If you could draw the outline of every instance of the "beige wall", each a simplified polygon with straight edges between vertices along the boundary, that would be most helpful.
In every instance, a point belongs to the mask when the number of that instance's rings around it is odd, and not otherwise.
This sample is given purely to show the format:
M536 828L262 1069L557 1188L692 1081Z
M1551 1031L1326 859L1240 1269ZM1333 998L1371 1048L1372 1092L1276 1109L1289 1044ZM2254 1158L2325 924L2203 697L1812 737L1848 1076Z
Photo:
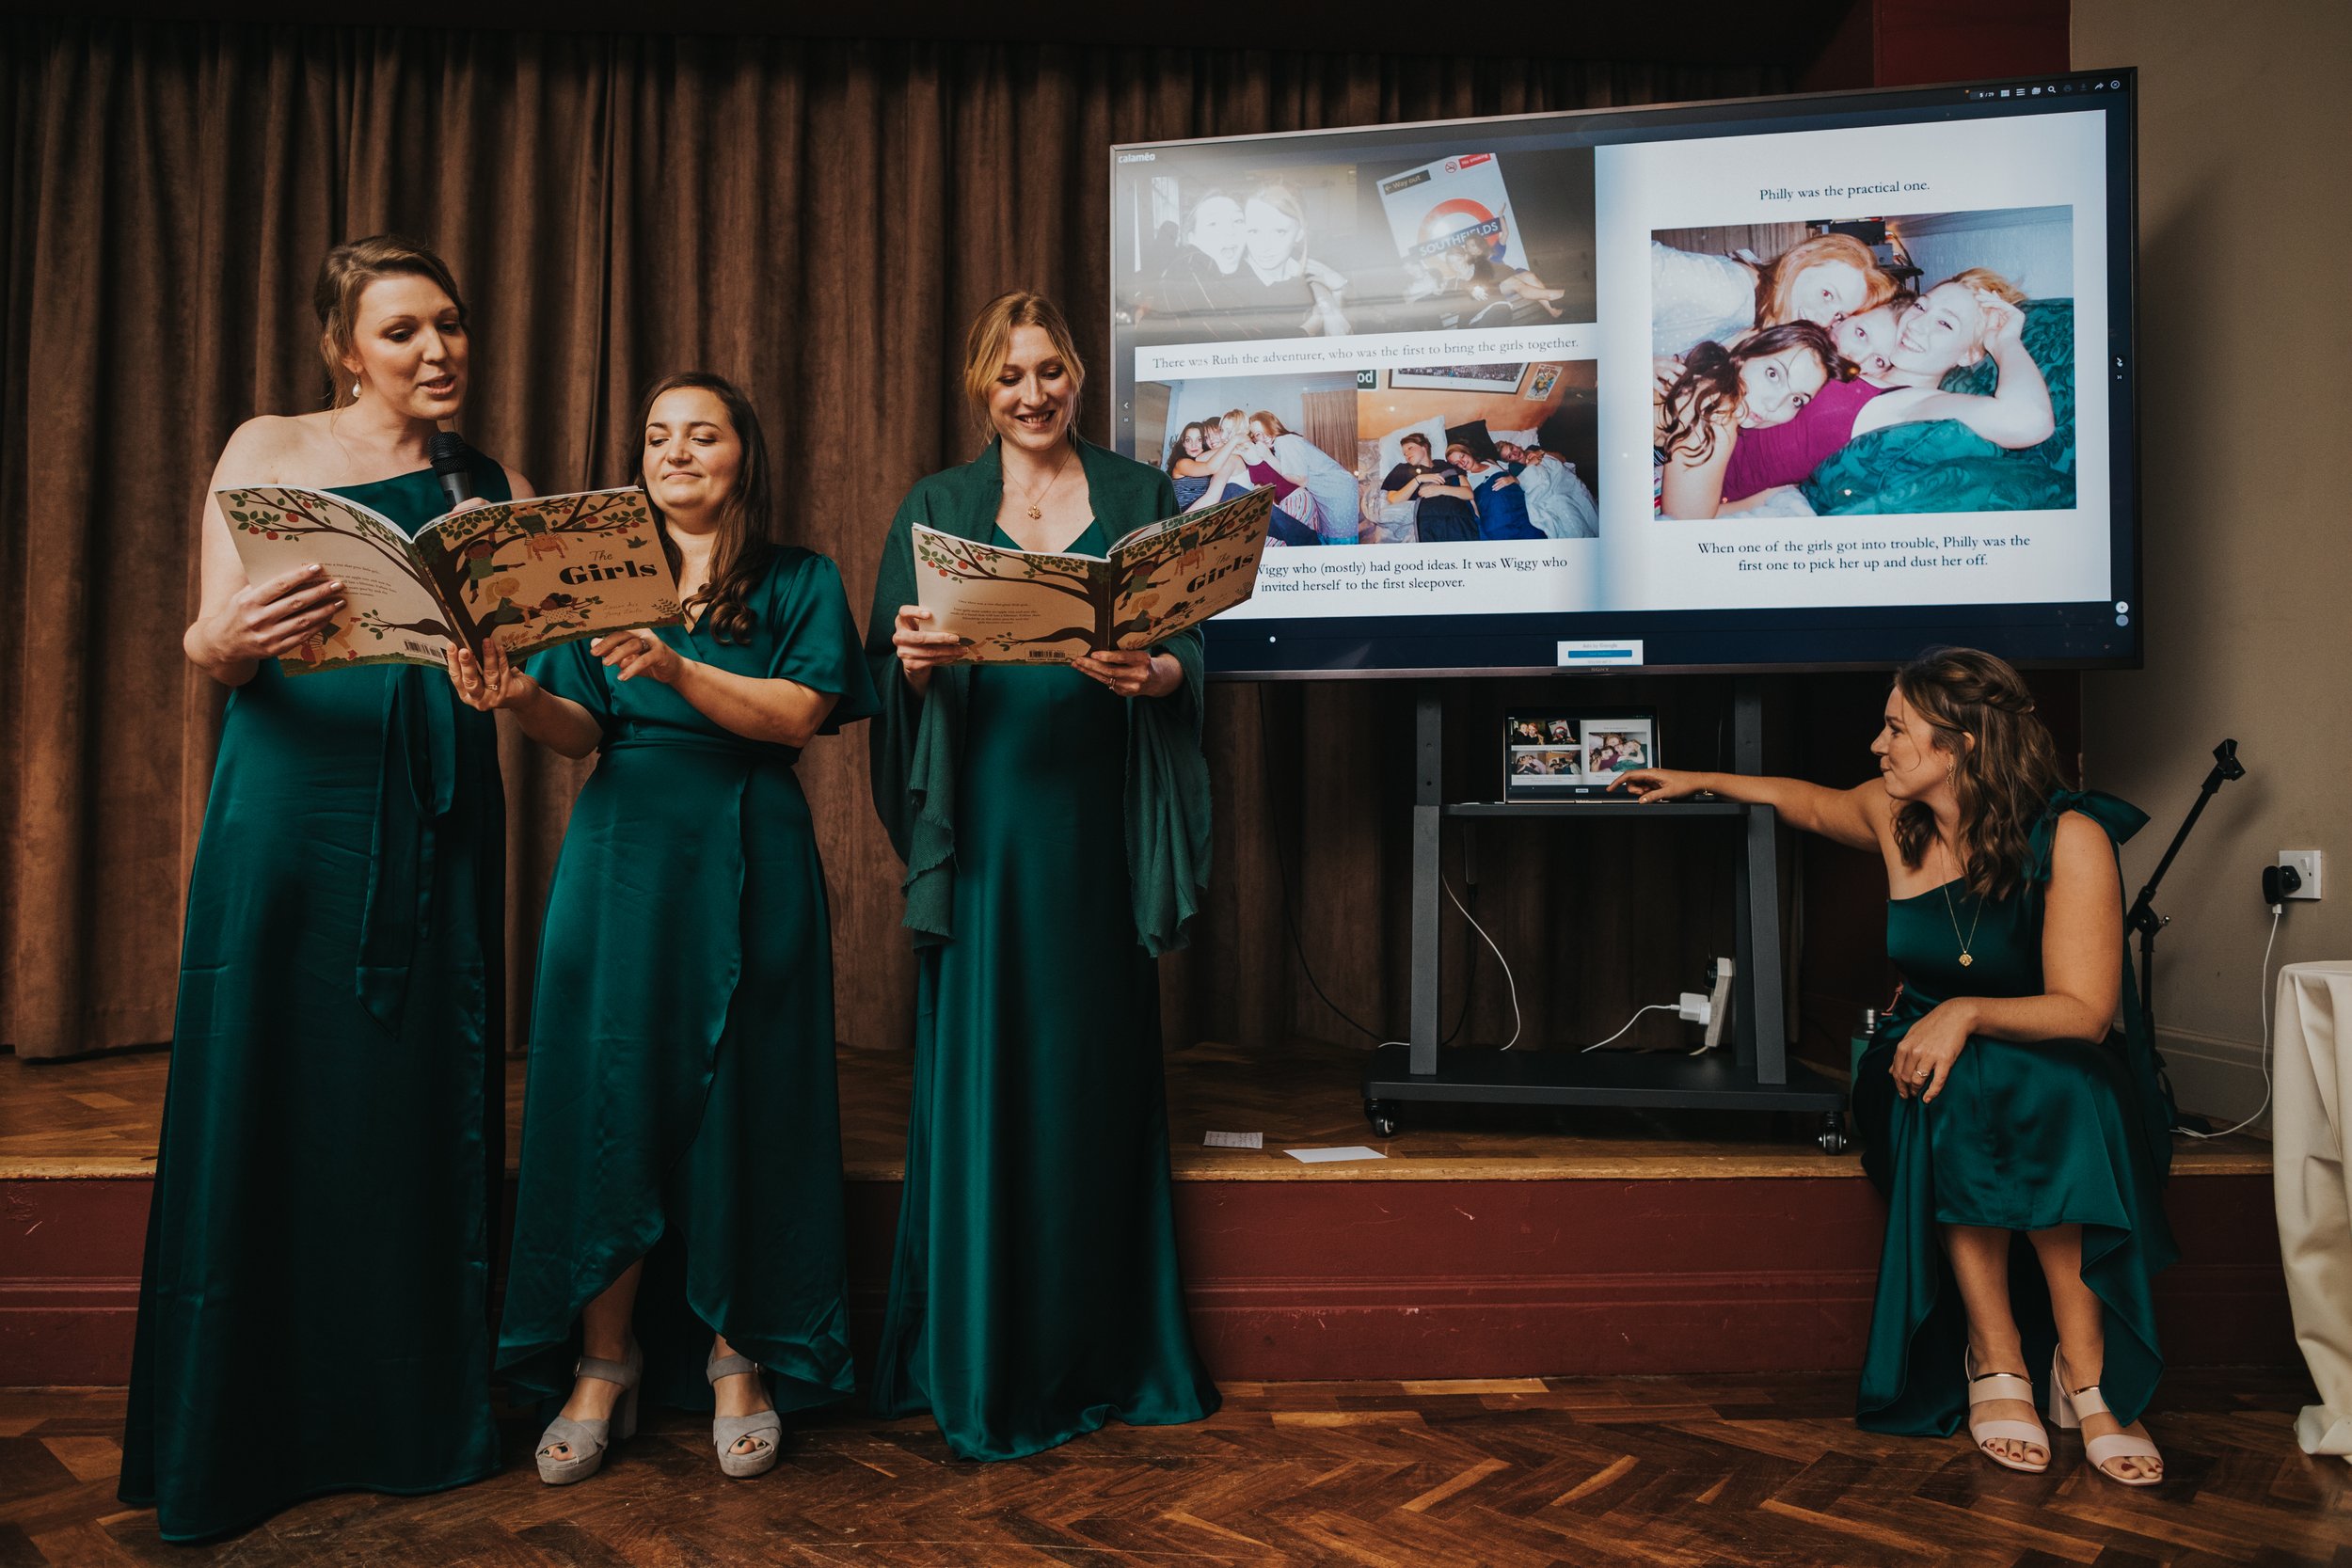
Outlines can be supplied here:
M2127 886L2134 891L2154 865L2224 736L2236 737L2250 777L2222 789L2165 882L2157 906L2175 922L2158 942L2160 1041L2188 1105L2242 1117L2260 1101L2258 972L2272 920L2256 886L2260 868L2280 848L2320 848L2327 856L2324 901L2288 904L2274 962L2352 958L2352 4L2337 0L2073 0L2072 60L2078 70L2137 65L2139 72L2140 347L2148 657L2144 671L2090 675L2085 686L2087 770L2093 784L2131 799L2155 818L2124 854Z

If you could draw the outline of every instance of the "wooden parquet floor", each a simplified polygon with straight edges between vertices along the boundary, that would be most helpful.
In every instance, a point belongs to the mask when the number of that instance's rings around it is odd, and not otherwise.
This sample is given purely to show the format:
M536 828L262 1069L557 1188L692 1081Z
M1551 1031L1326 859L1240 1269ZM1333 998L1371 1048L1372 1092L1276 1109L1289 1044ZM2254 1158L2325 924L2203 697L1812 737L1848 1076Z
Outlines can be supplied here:
M2170 1466L2165 1487L2130 1493L2090 1474L2070 1437L2044 1478L2002 1473L1975 1456L1963 1440L1883 1439L1851 1425L1849 1379L1789 1377L1231 1385L1218 1416L1187 1428L1111 1428L1027 1461L984 1465L953 1462L928 1420L821 1419L796 1432L776 1472L750 1482L721 1478L702 1422L669 1415L618 1451L604 1474L571 1489L544 1488L528 1466L532 1425L509 1421L510 1467L481 1485L420 1499L346 1495L310 1501L228 1543L195 1548L164 1545L150 1514L114 1501L122 1394L116 1389L0 1392L0 1565L482 1565L487 1568L728 1568L738 1564L955 1565L1358 1564L1387 1568L1582 1568L1586 1565L1894 1565L2343 1568L2352 1565L2352 1468L2296 1451L2290 1423L2309 1390L2281 1373L2191 1372L2169 1378L2153 1425Z
M1212 1042L1168 1054L1171 1168L1178 1180L1611 1180L1859 1176L1858 1155L1824 1156L1811 1143L1814 1122L1755 1115L1582 1111L1567 1115L1484 1107L1419 1108L1396 1139L1374 1137L1360 1112L1361 1051L1302 1042L1279 1052L1248 1052ZM0 1053L0 1179L143 1176L152 1171L168 1058L158 1051L38 1064ZM845 1175L852 1181L901 1179L913 1060L909 1053L844 1051L838 1069ZM2268 1144L2241 1135L2209 1142L2176 1139L2175 1175L2268 1173ZM1379 1148L1385 1160L1309 1165L1285 1156L1284 1148L1352 1145ZM509 1062L507 1156L511 1164L519 1148L524 1064ZM1205 1148L1201 1137L1208 1130L1262 1133L1261 1150Z

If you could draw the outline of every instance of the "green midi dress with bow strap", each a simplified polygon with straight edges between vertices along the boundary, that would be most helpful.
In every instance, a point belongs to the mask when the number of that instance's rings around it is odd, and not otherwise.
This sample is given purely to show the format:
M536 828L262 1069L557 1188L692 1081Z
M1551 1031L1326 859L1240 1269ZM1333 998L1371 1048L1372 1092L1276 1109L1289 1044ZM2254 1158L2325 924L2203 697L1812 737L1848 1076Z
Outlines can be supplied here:
M1948 997L2042 994L2043 908L2058 820L2069 811L2086 815L2120 845L2147 820L2141 812L2106 794L2059 791L2032 832L2023 884L2006 899L1982 900L1953 885L1888 903L1887 949L1904 982L1883 1033L1859 1061L1852 1101L1866 1141L1865 1166L1891 1205L1859 1396L1858 1423L1868 1430L1913 1435L1950 1435L1966 1417L1966 1316L1937 1233L1947 1224L2026 1231L2081 1225L2083 1278L2104 1306L2106 1359L2100 1386L2113 1413L2127 1425L2146 1407L2162 1371L2151 1281L2178 1255L2160 1201L2169 1160L2169 1113L2128 961L2122 972L2123 1033L2104 1041L2015 1042L1971 1037L1932 1103L1896 1096L1888 1069L1907 1029ZM2010 1293L2037 1397L2043 1403L2057 1336L2039 1263L2023 1245L2010 1267Z

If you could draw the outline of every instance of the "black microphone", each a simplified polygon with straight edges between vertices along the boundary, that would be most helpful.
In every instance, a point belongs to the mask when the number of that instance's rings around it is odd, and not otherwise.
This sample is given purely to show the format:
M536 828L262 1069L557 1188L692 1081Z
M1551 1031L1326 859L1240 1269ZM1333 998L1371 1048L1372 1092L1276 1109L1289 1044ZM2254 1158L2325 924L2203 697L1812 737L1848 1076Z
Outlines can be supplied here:
M428 455L438 483L452 509L474 498L468 447L462 437L453 432L436 432L428 441Z

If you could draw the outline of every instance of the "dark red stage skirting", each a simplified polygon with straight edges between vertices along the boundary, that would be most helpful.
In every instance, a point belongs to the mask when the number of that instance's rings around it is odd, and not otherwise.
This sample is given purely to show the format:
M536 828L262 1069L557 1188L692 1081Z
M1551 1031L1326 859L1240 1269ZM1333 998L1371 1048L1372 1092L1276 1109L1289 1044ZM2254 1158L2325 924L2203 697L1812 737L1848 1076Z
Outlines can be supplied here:
M1834 1175L1646 1180L1181 1180L1175 1192L1195 1332L1211 1370L1222 1380L1419 1379L1605 1373L1699 1373L1858 1368L1872 1294L1883 1209L1868 1183L1841 1160ZM149 1180L140 1177L0 1179L0 1385L122 1383L127 1377ZM2168 1355L2174 1365L2292 1365L2295 1358L2265 1173L2192 1174L2174 1180L2167 1203L2186 1260L2161 1279L2158 1301ZM860 1336L869 1343L879 1324L899 1193L896 1180L851 1180L848 1190L852 1297Z

